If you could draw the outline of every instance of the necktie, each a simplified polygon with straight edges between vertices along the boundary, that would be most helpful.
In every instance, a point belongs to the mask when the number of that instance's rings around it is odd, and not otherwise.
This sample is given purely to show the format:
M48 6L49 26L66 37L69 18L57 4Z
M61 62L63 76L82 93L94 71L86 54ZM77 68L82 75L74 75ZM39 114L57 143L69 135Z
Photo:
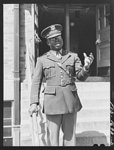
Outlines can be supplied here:
M59 59L61 59L61 54L60 53L56 53L56 57Z

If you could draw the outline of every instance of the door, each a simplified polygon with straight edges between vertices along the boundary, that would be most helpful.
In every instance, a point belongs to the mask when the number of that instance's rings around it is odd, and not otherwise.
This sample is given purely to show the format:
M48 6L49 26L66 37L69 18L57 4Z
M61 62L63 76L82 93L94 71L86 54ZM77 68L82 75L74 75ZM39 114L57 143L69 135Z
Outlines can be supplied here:
M97 74L101 76L109 76L110 72L110 19L109 21L110 13L110 9L109 4L104 4L106 5L101 4L103 5L97 5L96 10L96 35L97 39L96 41L97 57Z

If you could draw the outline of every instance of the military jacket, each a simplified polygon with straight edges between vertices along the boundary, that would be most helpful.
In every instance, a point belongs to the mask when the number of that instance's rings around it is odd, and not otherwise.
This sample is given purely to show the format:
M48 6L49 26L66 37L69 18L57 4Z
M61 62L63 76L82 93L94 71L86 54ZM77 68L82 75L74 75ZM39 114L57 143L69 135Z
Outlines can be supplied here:
M30 100L31 98L31 104L40 102L39 99L40 92L42 81L42 80L45 76L46 82L46 86L44 90L44 95L43 110L45 114L60 114L71 113L75 111L79 111L82 107L82 105L77 92L76 83L76 77L78 80L85 81L89 74L87 70L85 70L77 54L76 53L72 53L70 52L63 56L61 57L63 58L59 59L50 52L52 51L50 51L48 52L42 56L37 58L37 62L36 65L32 82L31 93Z

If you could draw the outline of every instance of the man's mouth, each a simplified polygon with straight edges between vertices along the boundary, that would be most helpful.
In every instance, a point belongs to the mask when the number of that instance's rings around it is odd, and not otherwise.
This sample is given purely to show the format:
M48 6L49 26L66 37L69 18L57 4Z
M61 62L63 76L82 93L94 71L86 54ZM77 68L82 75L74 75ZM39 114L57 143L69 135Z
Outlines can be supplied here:
M56 46L60 46L60 43L57 43Z

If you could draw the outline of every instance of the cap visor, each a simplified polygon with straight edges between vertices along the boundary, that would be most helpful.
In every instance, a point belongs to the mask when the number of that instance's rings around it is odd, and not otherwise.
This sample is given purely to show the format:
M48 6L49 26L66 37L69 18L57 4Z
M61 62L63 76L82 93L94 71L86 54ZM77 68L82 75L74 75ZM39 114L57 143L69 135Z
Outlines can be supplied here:
M46 38L48 39L61 35L61 33L57 33L59 34L55 34L48 37Z

